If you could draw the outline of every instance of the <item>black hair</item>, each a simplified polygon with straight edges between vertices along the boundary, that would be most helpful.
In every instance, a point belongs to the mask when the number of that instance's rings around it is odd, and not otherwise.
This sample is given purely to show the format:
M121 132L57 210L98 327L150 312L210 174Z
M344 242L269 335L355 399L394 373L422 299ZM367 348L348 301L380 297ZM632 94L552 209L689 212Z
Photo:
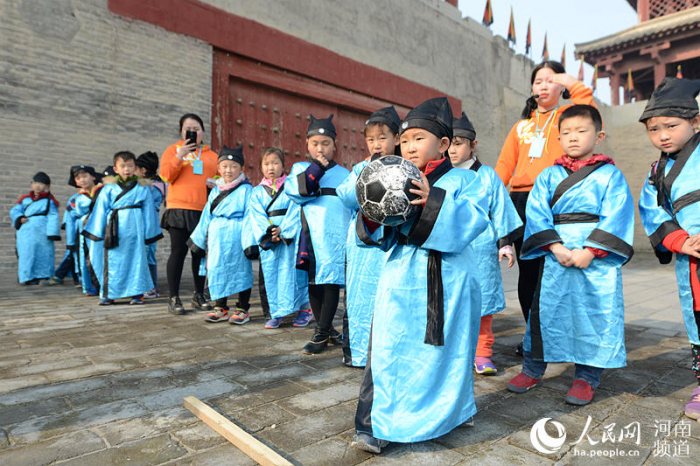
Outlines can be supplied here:
M277 155L282 164L284 170L285 165L285 161L284 154L283 150L277 147L268 147L263 149L260 160L260 167L262 170L262 165L264 158L268 155L273 154Z
M366 130L372 127L373 127L380 126L378 127L386 126L389 130L392 135L397 136L399 135L399 131L395 132L392 129L388 124L382 121L373 121L371 122L366 124L363 130L363 135L367 136L366 135Z
M184 122L188 119L192 119L198 122L203 131L204 131L204 124L202 119L197 114L191 113L187 113L183 115L182 115L179 120L179 129L181 133L183 126Z
M556 73L565 73L565 67L560 63L553 60L545 60L534 68L531 74L531 86L534 82L537 74L541 69L546 68L552 69ZM534 96L530 96L526 101L526 104L521 113L521 119L529 119L531 114L537 107L537 102ZM563 99L569 99L570 95L569 91L565 89L562 95Z
M116 153L115 153L113 157L113 164L116 165L117 161L117 160L121 159L125 162L132 160L136 163L136 155L129 151L120 151Z
M594 106L583 104L576 105L572 105L562 112L559 119L559 129L563 121L575 117L582 117L591 119L597 132L602 131L602 118L600 113Z

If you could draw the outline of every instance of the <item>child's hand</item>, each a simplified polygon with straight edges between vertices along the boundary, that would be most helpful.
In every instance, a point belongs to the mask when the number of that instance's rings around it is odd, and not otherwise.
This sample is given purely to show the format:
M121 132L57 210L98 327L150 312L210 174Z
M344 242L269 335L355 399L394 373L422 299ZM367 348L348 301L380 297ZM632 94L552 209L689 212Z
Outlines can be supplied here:
M697 251L700 251L700 234L695 234L697 235L691 235L687 240L689 247Z
M683 244L681 248L681 253L690 256L700 259L700 252L697 248L700 246L698 243L698 239L696 235L695 235L688 238Z
M569 267L573 265L573 260L572 251L567 248L560 243L555 243L550 246L550 250L554 255L557 260L561 265L565 267Z
M508 259L508 267L509 269L513 267L515 261L514 256L515 258L513 249L511 245L508 245L501 248L500 247L499 254L499 262L506 258Z
M586 269L590 264L595 257L593 253L587 249L576 249L571 251L573 265L581 269Z
M318 154L316 155L312 155L312 156L314 159L315 160L325 168L326 166L327 168L330 162L322 155Z
M20 219L20 223L23 224L27 223L28 222L28 218L27 217L23 217Z
M281 229L276 226L270 229L271 238L272 242L279 242L280 240Z
M428 180L426 176L421 172L421 181L413 180L412 183L419 189L410 189L409 192L414 194L418 196L418 198L410 201L411 204L416 205L424 205L427 201L430 192L430 188Z

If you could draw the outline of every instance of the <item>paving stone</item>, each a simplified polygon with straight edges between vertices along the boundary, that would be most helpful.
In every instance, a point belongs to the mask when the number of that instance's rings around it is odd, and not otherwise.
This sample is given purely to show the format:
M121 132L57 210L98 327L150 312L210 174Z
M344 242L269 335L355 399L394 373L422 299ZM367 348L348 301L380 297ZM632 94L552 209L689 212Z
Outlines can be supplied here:
M191 450L199 451L208 449L215 446L229 442L208 426L202 422L198 422L185 428L172 431L172 435L178 440L180 444Z
M48 399L54 397L63 396L86 391L91 391L106 386L108 383L107 379L95 377L81 380L45 385L18 390L7 394L0 395L0 403L5 405L30 402L36 400Z
M150 466L156 464L160 464L173 459L179 458L187 454L187 450L175 442L167 433L156 437L135 441L113 448L107 449L94 453L69 460L63 463L63 465L76 466L112 465L119 466L126 464L133 466Z
M70 409L69 403L64 398L52 398L47 400L39 400L19 404L5 405L0 405L0 419L5 427L33 418L48 416L56 412L66 411Z
M356 465L374 456L371 453L365 452L355 448L351 447L349 443L338 438L330 438L297 450L290 455L298 462L306 466L325 466L330 464L341 465Z
M219 379L211 381L203 382L198 384L182 387L176 387L171 389L155 392L139 398L139 402L149 410L157 410L182 405L183 401L186 396L193 396L203 401L213 397L219 396L224 393L229 394L246 391L243 387L237 384Z
M54 439L25 446L7 449L0 451L0 463L6 466L17 465L32 465L47 464L81 455L105 448L107 446L103 440L97 435L86 430L77 432L58 437Z
M360 382L354 383L343 382L322 390L311 391L290 397L276 403L286 410L298 415L307 415L319 410L345 402L357 398L360 390Z
M215 398L210 401L212 406L216 408L222 413L235 412L260 406L264 404L290 397L309 390L310 389L290 381L281 381L272 383L268 385L260 385L251 387L244 393L231 396L227 395Z
M460 466L477 464L481 466L527 465L538 465L552 463L542 456L533 454L527 451L507 443L505 438L491 445L489 448L468 457L459 463Z
M274 403L271 403L253 408L234 412L229 415L235 423L240 425L250 432L254 433L262 430L266 428L275 428L276 426L295 419L297 416Z
M94 427L93 430L101 435L111 446L120 445L124 443L143 438L155 436L170 431L192 425L200 421L187 410L183 407L178 407L149 413L141 417L119 421L111 422Z
M502 438L511 435L516 432L521 428L521 424L509 418L494 414L479 412L474 418L474 426L462 426L455 429L449 433L435 440L438 443L468 456L485 449Z
M429 441L427 442L401 444L395 443L391 444L382 450L382 454L372 457L362 464L375 466L386 465L407 465L405 464L430 466L435 465L454 465L459 463L465 459L463 455L457 452L444 447L437 443Z
M0 379L0 394L11 392L23 388L46 384L49 380L43 375L24 376L12 378L4 378Z

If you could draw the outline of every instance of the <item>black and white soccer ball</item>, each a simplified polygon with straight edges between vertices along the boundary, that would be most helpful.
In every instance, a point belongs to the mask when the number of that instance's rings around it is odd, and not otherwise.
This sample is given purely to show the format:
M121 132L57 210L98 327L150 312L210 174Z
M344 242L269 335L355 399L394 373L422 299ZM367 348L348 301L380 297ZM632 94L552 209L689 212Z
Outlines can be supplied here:
M389 155L372 161L361 171L356 183L356 195L362 212L365 217L374 222L389 226L397 226L406 222L418 211L418 207L409 202L419 197L408 190L415 189L412 180L421 180L420 171L412 162L395 155Z

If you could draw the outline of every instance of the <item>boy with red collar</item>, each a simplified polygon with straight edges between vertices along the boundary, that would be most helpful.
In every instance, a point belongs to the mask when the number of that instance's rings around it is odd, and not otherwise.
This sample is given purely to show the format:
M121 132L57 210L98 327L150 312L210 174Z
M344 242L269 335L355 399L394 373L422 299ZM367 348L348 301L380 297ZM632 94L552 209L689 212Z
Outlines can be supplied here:
M58 214L58 202L50 192L50 178L45 172L39 172L34 175L31 184L31 191L27 194L20 196L16 204L10 211L10 218L16 230L16 246L18 258L18 278L20 283L24 285L31 285L38 284L43 280L47 280L54 275L54 241L60 241L60 222Z

